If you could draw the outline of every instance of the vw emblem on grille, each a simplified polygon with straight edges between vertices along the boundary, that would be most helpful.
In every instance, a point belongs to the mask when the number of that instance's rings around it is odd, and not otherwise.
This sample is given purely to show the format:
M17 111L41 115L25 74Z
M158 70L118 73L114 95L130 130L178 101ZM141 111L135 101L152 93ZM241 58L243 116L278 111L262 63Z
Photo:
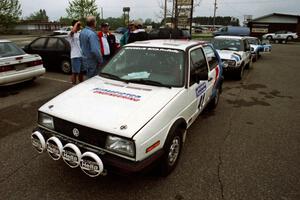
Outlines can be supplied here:
M74 128L73 131L73 135L76 137L80 136L79 135L79 130L76 128Z

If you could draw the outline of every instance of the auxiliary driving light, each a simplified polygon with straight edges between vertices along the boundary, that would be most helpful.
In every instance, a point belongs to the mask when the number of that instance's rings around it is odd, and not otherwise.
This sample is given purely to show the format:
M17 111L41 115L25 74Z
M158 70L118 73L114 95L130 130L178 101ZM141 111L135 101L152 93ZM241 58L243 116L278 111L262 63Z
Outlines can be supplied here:
M64 162L72 168L75 168L79 166L80 164L81 152L79 148L75 145L71 143L67 143L63 148L62 155Z
M38 153L43 153L46 148L46 144L45 140L43 136L39 131L36 131L31 134L31 141L34 148Z
M47 151L50 157L54 160L59 160L61 158L62 154L63 146L61 142L58 138L53 136L54 137L49 138L47 141Z
M89 176L92 177L96 177L100 175L103 172L104 168L103 164L101 160L95 153L91 152L85 152L82 156L81 155L80 166L83 172Z

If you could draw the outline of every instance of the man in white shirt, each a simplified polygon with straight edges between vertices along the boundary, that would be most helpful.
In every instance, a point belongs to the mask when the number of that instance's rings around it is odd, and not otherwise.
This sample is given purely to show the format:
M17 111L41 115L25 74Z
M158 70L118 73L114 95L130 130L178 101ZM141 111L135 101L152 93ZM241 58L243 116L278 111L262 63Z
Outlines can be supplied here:
M84 71L82 61L82 54L80 46L79 36L80 34L79 32L81 28L81 24L80 21L76 20L73 20L72 25L73 27L71 31L68 36L67 40L69 41L71 49L71 57L72 73L71 80L73 85L75 85L77 82L77 78L79 83L83 81L83 75Z

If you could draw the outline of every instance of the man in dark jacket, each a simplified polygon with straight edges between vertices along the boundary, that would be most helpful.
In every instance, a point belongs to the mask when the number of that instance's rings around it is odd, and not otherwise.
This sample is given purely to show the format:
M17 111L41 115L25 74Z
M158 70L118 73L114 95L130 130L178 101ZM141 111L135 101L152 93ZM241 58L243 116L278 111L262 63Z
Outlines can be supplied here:
M117 49L117 45L115 36L111 33L109 31L109 24L107 23L102 23L101 26L101 30L98 34L100 45L101 53L104 59L104 62L107 62L115 53Z
M128 43L132 43L136 41L141 41L148 40L148 34L142 27L142 23L139 21L133 21L135 22L131 22L134 26L133 30L129 33L128 42Z

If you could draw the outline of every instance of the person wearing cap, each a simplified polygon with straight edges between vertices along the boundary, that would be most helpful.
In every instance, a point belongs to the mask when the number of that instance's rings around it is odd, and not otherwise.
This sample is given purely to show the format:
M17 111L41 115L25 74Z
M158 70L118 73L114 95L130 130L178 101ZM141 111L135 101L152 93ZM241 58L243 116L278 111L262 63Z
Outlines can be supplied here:
M113 56L116 51L117 47L116 40L115 36L109 32L109 24L107 23L102 23L101 26L101 30L98 34L100 44L101 52L102 56L105 63Z
M131 33L136 30L136 26L134 25L134 21L131 21L128 25L128 31L124 33L120 40L120 45L123 46L127 44L128 44L128 40L130 33Z
M81 32L79 37L81 49L82 51L82 59L84 67L86 70L86 74L87 78L90 78L97 75L103 62L103 59L101 53L99 39L96 32L95 33L96 23L96 18L93 16L88 16L86 19L86 26Z
M136 41L141 41L148 40L148 35L146 31L142 28L142 22L137 20L133 22L133 26L134 25L131 32L130 33L129 32L128 43L132 43Z

